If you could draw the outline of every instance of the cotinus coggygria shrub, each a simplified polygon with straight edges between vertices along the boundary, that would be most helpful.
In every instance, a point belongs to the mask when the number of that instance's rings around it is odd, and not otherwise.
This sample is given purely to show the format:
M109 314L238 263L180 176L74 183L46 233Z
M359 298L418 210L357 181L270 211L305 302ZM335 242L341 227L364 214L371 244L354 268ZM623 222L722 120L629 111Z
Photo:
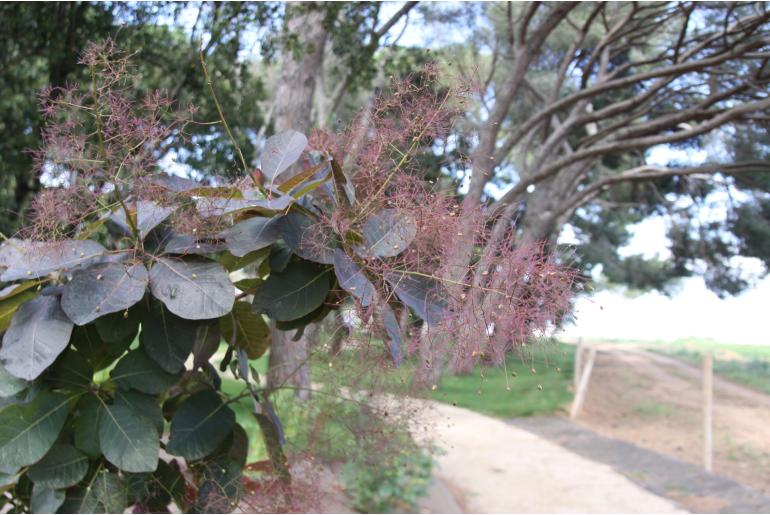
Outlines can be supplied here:
M363 323L375 326L393 367L428 344L433 366L441 360L460 363L480 354L497 359L518 340L547 325L567 304L570 277L543 252L513 250L510 240L465 264L467 271L458 275L452 255L452 233L477 230L480 240L487 225L480 214L460 214L460 206L451 197L434 191L410 171L414 152L440 137L448 123L447 99L421 96L421 88L405 83L399 110L381 100L370 119L340 135L314 134L310 144L304 134L290 130L274 135L265 142L259 172L233 180L197 181L163 173L155 160L157 147L193 120L194 109L184 118L169 118L171 100L152 94L137 106L119 86L127 66L125 60L110 61L96 46L83 57L95 80L86 93L65 89L43 100L49 122L37 160L48 183L33 204L29 228L0 246L0 363L0 488L7 511L80 512L166 511L173 503L179 511L225 512L239 505L250 440L231 408L235 398L222 391L223 375L243 381L282 495L290 499L291 475L283 448L284 430L256 369L248 363L269 351L271 326L301 335L306 325L320 321L344 303L353 303ZM424 322L419 336L399 322L398 314L408 312ZM490 320L506 333L489 331ZM438 352L439 347L461 353Z

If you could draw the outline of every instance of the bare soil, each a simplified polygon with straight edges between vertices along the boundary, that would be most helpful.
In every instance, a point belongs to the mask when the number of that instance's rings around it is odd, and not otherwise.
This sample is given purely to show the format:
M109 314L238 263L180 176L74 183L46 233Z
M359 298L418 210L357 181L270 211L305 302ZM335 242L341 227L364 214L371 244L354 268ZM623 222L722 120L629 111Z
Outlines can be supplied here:
M637 349L602 346L598 352L584 407L577 419L577 423L602 435L628 442L698 465L703 463L703 437L702 370L673 358ZM716 375L714 381L714 472L750 486L766 494L770 494L770 396L733 383Z

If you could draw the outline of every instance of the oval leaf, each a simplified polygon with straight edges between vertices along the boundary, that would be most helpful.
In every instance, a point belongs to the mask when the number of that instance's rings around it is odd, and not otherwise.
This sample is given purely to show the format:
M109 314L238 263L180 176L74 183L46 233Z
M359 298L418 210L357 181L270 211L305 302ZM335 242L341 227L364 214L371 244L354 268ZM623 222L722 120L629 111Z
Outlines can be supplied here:
M130 352L121 359L110 373L110 377L122 388L133 389L146 393L156 395L164 392L179 380L180 375L169 374L145 354L141 348Z
M332 264L334 260L334 250L336 246L334 234L327 228L300 213L290 213L280 218L278 228L285 243L294 253L303 258L312 261L325 264Z
M76 484L84 478L88 470L88 457L70 444L58 444L53 447L42 459L30 467L28 471L29 478L38 486L53 489L65 488Z
M250 304L245 301L238 301L234 306L233 311L220 319L220 329L222 337L229 343L234 343L239 348L245 350L249 359L257 359L265 353L270 344L270 329L260 314L253 313Z
M448 305L446 301L447 293L438 280L430 278L401 273L390 272L385 274L386 281L393 287L396 294L403 303L411 308L425 321L432 325L439 323L447 315Z
M381 314L384 326L389 340L388 344L388 348L392 358L395 367L400 366L403 360L403 355L402 351L403 343L403 337L400 325L392 309L387 304L383 304Z
M175 234L165 239L162 252L166 254L197 255L202 255L219 252L225 249L225 244L217 239L201 240L191 235L179 234Z
M179 317L170 312L164 305L158 302L153 302L151 307L142 319L142 330L140 339L146 353L167 372L174 374L184 369L185 362L191 351L194 344L199 324L195 322Z
M280 195L268 199L264 198L249 199L231 198L200 198L196 200L196 208L199 214L204 218L213 217L220 217L240 211L248 210L269 211L284 211L295 201L294 197L287 195Z
M84 325L106 314L124 311L138 302L143 298L148 282L148 274L146 268L141 264L106 263L90 267L75 273L71 281L65 285L62 297L62 308L69 318L77 325Z
M74 326L61 309L59 299L52 296L42 296L26 302L19 308L3 338L3 343L0 349L0 357L7 371L17 377L28 380L33 380L49 367L67 346Z
M172 313L189 320L211 319L223 316L232 309L235 291L225 267L211 260L193 259L188 260L165 258L159 258L150 271L150 285L153 295L165 304Z
M269 137L263 151L260 162L262 172L272 183L277 176L287 169L298 160L307 144L307 139L305 135L295 130L287 130Z
M57 360L51 368L51 372L49 379L54 386L72 391L88 391L92 386L94 369L81 352L70 348Z
M322 270L308 262L296 262L288 265L284 271L271 273L254 295L252 306L254 313L267 313L269 317L277 321L289 321L298 319L312 312L322 305L329 291L329 275L328 270Z
M10 397L24 390L27 386L27 382L14 376L6 371L4 367L0 364L0 398L5 398Z
M99 398L93 395L88 395L81 398L75 409L77 416L75 424L74 439L75 446L90 457L95 459L101 456L101 449L99 445L98 431L99 423L102 413L102 408L103 404Z
M98 472L88 481L86 486L82 486L68 491L65 502L59 511L63 513L122 513L126 510L127 496L127 488L117 474L102 469Z
M140 200L136 202L135 209L130 214L132 220L139 232L139 237L144 239L150 231L165 220L176 210L178 206L162 206L152 201L144 200ZM122 208L112 214L110 219L122 227L126 231L130 230L130 225L127 220L125 212Z
M94 325L100 338L105 342L112 343L128 341L133 341L138 331L139 323L139 309L130 309L127 316L125 312L110 314L97 318Z
M369 306L373 301L377 292L372 284L365 276L360 268L345 252L340 249L336 249L334 255L334 268L335 274L341 287L357 298L363 307Z
M236 224L225 232L225 237L228 248L232 254L238 257L242 257L251 252L267 247L275 242L279 237L275 218L253 217Z
M68 398L62 394L43 391L27 404L16 404L7 407L0 412L0 463L6 466L22 467L36 462L42 458L54 444L60 433L65 420L70 410Z
M156 396L149 395L130 390L117 389L115 393L114 406L124 406L133 410L153 423L159 434L162 434L164 426L164 419L161 407Z
M152 422L133 409L125 405L104 405L99 423L99 442L102 452L107 460L120 469L127 472L151 472L156 469L159 457L159 434Z
M86 266L103 258L107 250L97 242L89 240L68 240L53 242L41 242L21 240L8 240L0 249L0 265L9 267L0 277L0 281L14 281L20 279L32 279L44 276L54 271L64 269L70 269L80 266Z
M223 403L218 395L213 390L204 390L193 395L181 404L171 422L170 436L166 449L170 454L183 457L188 460L195 460L203 458L214 452L229 435L235 423L235 413Z
M121 340L112 341L104 339L98 329L99 323L82 326L76 326L72 334L71 343L85 358L93 367L96 371L106 368L125 353L134 339L136 332L129 333ZM118 315L123 323L128 321L122 319L122 315ZM109 315L103 319L110 319L114 315ZM138 329L138 322L135 327ZM96 320L99 322L102 318Z
M357 249L362 255L369 257L375 256L380 257L392 257L401 253L409 246L416 236L417 228L415 221L411 216L402 213L395 209L384 209L369 217L362 227L361 232L366 242Z
M30 499L30 508L32 513L56 513L58 509L65 501L65 492L62 490L58 490L46 487L35 482L32 489L32 493Z

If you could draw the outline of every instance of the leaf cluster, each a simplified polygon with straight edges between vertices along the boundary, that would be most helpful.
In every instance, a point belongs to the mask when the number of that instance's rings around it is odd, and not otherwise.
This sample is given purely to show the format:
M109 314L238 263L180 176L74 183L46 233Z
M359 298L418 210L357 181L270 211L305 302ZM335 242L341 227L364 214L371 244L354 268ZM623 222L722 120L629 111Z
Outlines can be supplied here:
M130 505L163 512L172 502L185 511L231 511L240 497L249 443L221 388L221 374L227 371L246 382L258 418L265 417L280 431L280 424L260 386L258 374L247 362L264 354L271 343L267 316L281 329L302 331L307 324L321 320L349 295L364 308L378 310L387 330L389 351L396 365L402 360L402 334L390 304L399 301L430 322L438 320L447 306L436 300L438 284L403 271L378 278L367 262L394 258L408 248L416 233L415 221L392 208L366 213L352 185L335 161L320 155L308 168L296 170L308 140L299 132L289 131L268 138L261 158L261 182L214 186L162 174L148 175L136 183L124 180L104 188L97 208L87 213L70 239L53 241L9 239L0 248L0 324L4 333L0 350L0 460L12 509L55 512L123 511ZM217 230L181 232L175 219L194 217ZM323 222L340 210L359 220L340 231ZM234 273L245 269L256 270L256 277L237 279ZM227 350L219 354L220 341L225 340ZM161 449L173 459L161 459Z

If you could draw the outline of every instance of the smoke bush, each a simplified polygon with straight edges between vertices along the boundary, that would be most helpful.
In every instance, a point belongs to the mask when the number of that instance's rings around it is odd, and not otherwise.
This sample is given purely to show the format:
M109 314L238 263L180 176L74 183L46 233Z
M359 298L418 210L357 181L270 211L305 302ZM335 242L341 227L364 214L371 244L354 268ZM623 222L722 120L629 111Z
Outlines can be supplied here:
M463 372L475 362L500 363L513 347L547 330L568 311L572 276L543 246L521 246L513 229L494 246L486 245L491 221L483 210L465 210L456 195L422 179L421 158L446 141L465 100L463 88L439 86L436 66L429 66L417 77L393 82L393 92L377 100L339 134L316 131L309 138L290 130L266 140L259 171L246 170L240 179L227 180L208 170L206 182L164 174L157 160L195 122L195 108L181 110L161 92L135 99L129 59L109 43L90 47L81 62L91 70L92 84L45 91L40 100L48 122L35 163L46 187L35 199L24 231L0 246L0 269L3 343L0 349L0 462L11 486L2 499L15 510L78 511L166 510L170 504L197 513L242 510L299 511L320 507L319 487L329 469L348 461L348 470L392 460L414 445L412 428L421 408L408 401L446 365ZM263 358L271 343L267 318L280 330L295 330L298 338L307 325L330 319L322 336L338 343L340 312L359 323L347 328L345 348L323 346L310 350L314 402L297 403L286 384L267 392L261 381ZM457 238L471 238L478 250L465 263L457 260ZM250 440L249 434L261 433L263 444Z

